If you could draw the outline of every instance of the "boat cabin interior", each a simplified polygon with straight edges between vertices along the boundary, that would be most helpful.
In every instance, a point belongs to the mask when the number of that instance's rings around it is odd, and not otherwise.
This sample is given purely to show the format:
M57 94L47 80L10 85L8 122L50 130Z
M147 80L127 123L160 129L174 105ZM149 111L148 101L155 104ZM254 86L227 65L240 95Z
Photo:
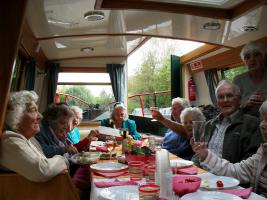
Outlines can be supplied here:
M179 67L178 75L172 72L178 84L171 89L180 91L175 95L188 98L187 84L191 76L194 78L198 92L196 105L207 105L213 103L205 78L205 73L220 72L222 77L224 70L243 65L239 55L241 47L249 41L259 41L267 51L267 28L266 24L267 12L267 5L265 0L252 1L248 0L197 0L106 0L79 0L75 1L61 0L24 0L19 2L13 1L4 2L5 6L1 6L1 23L4 28L1 32L1 69L0 123L0 128L3 129L8 96L10 91L26 89L30 84L41 98L39 107L42 112L49 103L53 102L55 93L55 83L57 76L49 76L61 72L67 72L106 73L113 70L112 65L120 65L125 66L125 74L129 70L127 64L127 58L152 38L161 38L177 40L186 40L202 42L204 45L182 56L178 57ZM24 64L26 69L16 70L15 61L19 57ZM127 105L127 80L126 83L126 95L122 99ZM35 74L30 71L33 64L36 69ZM48 90L54 91L50 95ZM87 84L91 84L89 79Z
M124 66L126 76L125 95L117 97L127 104L128 99L127 88L127 74L128 68L127 59L144 44L152 38L157 38L194 41L203 43L202 46L178 58L178 71L171 72L177 82L171 89L177 91L176 96L188 98L187 82L193 77L198 91L196 105L208 105L213 103L209 91L209 87L205 77L207 73L220 73L222 77L225 71L243 65L239 54L242 47L249 41L256 41L262 44L267 53L267 0L111 0L19 0L10 0L2 3L0 8L1 12L1 25L0 38L1 42L0 63L0 130L3 130L8 98L11 91L27 89L35 90L40 97L39 107L42 112L55 98L55 92L58 72L101 73L113 72L115 66ZM24 69L17 69L15 64L18 58L23 62ZM73 199L77 199L77 194L74 195ZM34 74L31 68L35 68ZM86 83L90 85L90 80Z

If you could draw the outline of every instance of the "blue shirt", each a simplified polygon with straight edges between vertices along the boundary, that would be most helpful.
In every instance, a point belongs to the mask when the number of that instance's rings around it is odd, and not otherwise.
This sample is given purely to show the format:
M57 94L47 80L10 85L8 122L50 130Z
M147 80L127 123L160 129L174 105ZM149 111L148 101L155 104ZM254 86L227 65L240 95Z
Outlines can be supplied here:
M72 144L76 144L76 143L80 142L80 133L77 127L74 128L74 129L67 134L67 140L71 142Z
M184 159L190 160L194 154L190 144L190 139L189 139L178 134L174 132L170 129L168 129L166 133L163 141L162 148L163 148L176 155Z

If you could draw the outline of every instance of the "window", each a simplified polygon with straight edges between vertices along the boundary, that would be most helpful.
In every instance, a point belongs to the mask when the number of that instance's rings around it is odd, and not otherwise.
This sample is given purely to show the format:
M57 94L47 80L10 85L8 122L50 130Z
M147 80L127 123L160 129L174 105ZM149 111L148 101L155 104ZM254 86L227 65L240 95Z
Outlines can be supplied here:
M83 122L86 122L98 120L109 117L110 115L110 108L115 100L114 99L110 78L108 73L59 73L57 89L57 93L60 101L63 102L67 102L70 106L74 105L78 106L83 109Z
M247 67L245 66L238 66L240 67L231 68L227 68L219 70L217 70L217 74L219 81L224 79L231 80L231 82L234 78L236 76L247 71Z

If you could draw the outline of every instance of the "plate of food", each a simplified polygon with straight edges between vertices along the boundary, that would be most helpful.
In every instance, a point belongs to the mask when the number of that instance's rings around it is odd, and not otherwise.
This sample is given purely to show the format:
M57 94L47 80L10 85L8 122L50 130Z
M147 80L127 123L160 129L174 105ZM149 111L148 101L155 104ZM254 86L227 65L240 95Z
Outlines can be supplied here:
M220 189L233 188L238 186L240 182L236 179L231 177L221 176L213 176L215 177L203 178L202 179L200 187L204 189L211 190L216 190Z
M97 163L100 157L100 152L81 152L83 153L78 153L73 155L70 157L70 161L76 164L82 165L87 164L92 164Z
M221 192L211 191L196 191L198 192L190 193L189 193L185 195L180 199L183 200L216 200L241 200L243 199L235 195Z
M181 160L170 160L170 165L173 169L174 167L178 168L183 168L192 166L194 163L191 161L185 160L179 159Z
M122 171L128 169L128 165L120 163L112 162L108 163L102 163L94 164L90 166L91 170L95 171L104 172L117 172Z

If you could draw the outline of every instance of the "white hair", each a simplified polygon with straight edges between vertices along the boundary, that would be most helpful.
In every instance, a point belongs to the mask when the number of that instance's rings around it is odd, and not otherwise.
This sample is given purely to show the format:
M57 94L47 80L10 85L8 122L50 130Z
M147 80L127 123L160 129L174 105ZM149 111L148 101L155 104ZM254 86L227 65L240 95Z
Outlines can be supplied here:
M33 91L28 91L24 90L26 91L12 92L10 95L7 108L7 114L5 122L6 124L11 130L16 131L17 131L18 127L18 125L21 121L25 111L27 110L29 105L33 102L36 103L38 100L38 95Z
M116 103L113 110L112 115L111 113L111 118L114 119L114 113L117 109L122 108L124 111L124 115L123 119L126 120L128 119L128 116L127 109L123 103Z
M189 101L184 98L176 97L178 98L174 98L172 101L172 105L176 104L176 103L180 104L183 108L187 108L191 106L190 105Z
M77 117L81 119L83 119L83 110L77 106L71 106L70 109L74 112L75 116L77 113Z
M237 85L233 83L229 80L221 80L218 84L215 91L216 96L217 98L217 93L220 87L221 87L225 85L230 85L233 89L234 95L241 97L241 93L240 89Z
M195 107L190 107L186 108L182 111L180 116L182 124L183 122L184 124L184 119L186 115L191 115L192 117L192 121L205 121L205 117L199 108Z
M265 58L265 53L262 45L253 41L252 41L248 43L242 48L242 49L240 53L240 56L243 61L244 61L244 58L246 54L253 52L257 52L261 54L263 59Z
M264 116L267 116L267 99L266 102L265 100L261 106L260 105L259 112L262 117Z

